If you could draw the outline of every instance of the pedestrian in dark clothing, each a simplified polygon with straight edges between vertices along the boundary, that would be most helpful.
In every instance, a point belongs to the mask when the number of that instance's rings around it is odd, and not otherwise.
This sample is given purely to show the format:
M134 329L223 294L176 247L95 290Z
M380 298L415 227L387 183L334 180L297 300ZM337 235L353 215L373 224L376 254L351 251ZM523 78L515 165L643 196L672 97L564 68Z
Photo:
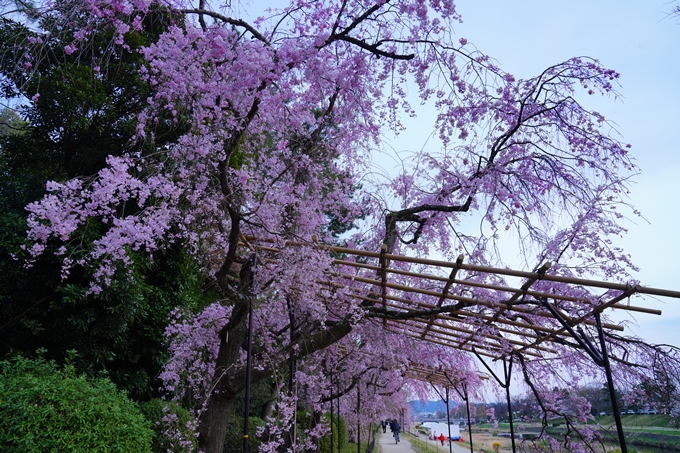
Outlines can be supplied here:
M399 424L396 419L390 423L391 429L395 438L397 444L400 440L400 432L401 428Z
M382 423L383 434L384 433L386 433L387 423L387 422L383 420Z

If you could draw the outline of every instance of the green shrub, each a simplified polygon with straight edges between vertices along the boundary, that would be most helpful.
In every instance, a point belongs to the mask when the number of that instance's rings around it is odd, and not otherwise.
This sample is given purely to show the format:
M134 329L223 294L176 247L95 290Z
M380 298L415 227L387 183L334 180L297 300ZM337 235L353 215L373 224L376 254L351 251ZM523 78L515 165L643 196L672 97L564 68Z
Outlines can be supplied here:
M8 361L0 361L0 451L27 452L78 452L96 453L100 452L121 453L151 452L151 443L153 432L136 405L120 392L107 377L89 379L84 376L76 376L73 366L57 367L54 362L48 362L41 358L34 360L17 357Z
M348 436L346 423L342 417L338 417L335 413L333 417L332 427L333 445L336 450L338 449L338 444L341 449L347 446L348 442ZM319 444L319 453L330 453L331 441L331 431L320 439ZM330 425L330 417L327 413L324 417L326 423Z
M180 453L196 451L197 443L195 435L195 431L192 427L195 421L188 410L184 408L176 402L157 399L153 399L148 402L140 404L140 407L143 414L153 427L154 433L152 444L152 451L155 453L165 453L168 451L175 453Z
M338 439L339 447L342 448L346 447L348 443L348 435L346 423L344 418L335 416L338 427Z
M224 453L243 453L243 418L234 414L229 421L225 438ZM261 444L261 439L257 437L256 433L259 427L265 425L265 421L257 417L249 417L248 435L249 439L248 444L248 451L254 453L258 452Z
M333 422L331 425L330 417L327 413L323 417L325 423L331 426L331 430L325 435L319 439L319 453L331 453L331 435L334 449L337 449L338 441L338 433L336 420L338 419L334 416L333 418Z

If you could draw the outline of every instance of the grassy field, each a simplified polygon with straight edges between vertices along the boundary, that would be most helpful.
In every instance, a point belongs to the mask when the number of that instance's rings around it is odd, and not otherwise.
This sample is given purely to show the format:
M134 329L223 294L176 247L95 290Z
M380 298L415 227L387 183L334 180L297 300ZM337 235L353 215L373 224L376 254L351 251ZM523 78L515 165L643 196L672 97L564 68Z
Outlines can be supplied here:
M622 423L625 428L630 429L643 429L662 430L679 431L673 427L670 416L666 415L622 415ZM603 417L596 417L596 421L602 426L613 426L615 423L613 416L605 416Z
M652 432L667 431L676 432L680 436L680 430L673 427L670 416L666 415L622 415L621 419L625 430L638 431L645 431ZM615 427L615 421L613 416L603 416L601 417L595 417L595 421L589 423L596 423L604 427ZM532 428L539 428L539 424L528 422L521 422L527 430L535 430ZM498 423L498 430L509 431L509 423ZM493 429L493 425L489 424L481 424L476 427L483 429ZM516 429L520 422L516 422ZM558 420L556 426L560 426Z
M495 437L489 432L479 432L473 434L473 444L474 452L486 452L493 453L492 446L494 442L501 442L502 447L501 452L506 452L511 451L511 443L510 439L506 439ZM407 435L407 438L416 453L449 453L448 446L442 447L439 442L427 441L422 436L417 438L411 435ZM466 434L465 436L466 442L457 442L455 443L467 451L471 448Z
M623 415L622 420L629 453L637 452L642 453L650 452L654 453L680 451L680 430L673 428L669 415ZM491 446L493 442L498 441L502 444L501 452L511 451L509 438L503 437L498 437L498 433L509 433L509 423L500 423L496 429L490 424L477 425L473 430L474 452L484 451L493 452ZM606 451L616 451L618 445L614 416L605 416L597 417L594 423L598 423L602 428L602 434L608 434L613 443ZM443 453L443 451L437 452L433 442L424 442L422 437L414 440L409 439L419 453ZM516 432L540 432L540 425L535 423L516 423L515 428ZM548 427L548 433L555 436L564 433L564 428L558 422L553 426ZM469 444L465 442L460 445L469 450ZM521 431L518 425L522 426Z

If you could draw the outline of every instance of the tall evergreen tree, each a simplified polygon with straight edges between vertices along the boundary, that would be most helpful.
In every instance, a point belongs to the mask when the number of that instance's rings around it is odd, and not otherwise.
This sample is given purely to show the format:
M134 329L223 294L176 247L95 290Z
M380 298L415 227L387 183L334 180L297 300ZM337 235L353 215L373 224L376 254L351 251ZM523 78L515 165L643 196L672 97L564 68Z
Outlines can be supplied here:
M113 30L95 30L77 54L63 50L77 29L55 31L55 17L46 14L35 24L21 24L5 17L0 23L0 80L6 102L15 108L5 108L0 117L0 299L0 354L15 353L31 354L39 348L47 348L49 358L62 359L70 348L78 351L77 364L81 370L93 374L106 369L116 384L138 398L147 398L159 388L155 380L164 361L163 333L170 311L179 306L199 304L202 280L179 246L158 254L152 259L140 255L129 267L134 280L114 280L111 287L99 295L88 294L87 289L91 275L87 272L75 272L62 279L59 262L49 257L38 260L33 268L25 269L21 260L27 226L25 205L44 196L47 181L63 181L75 177L90 178L105 166L107 156L150 153L182 131L181 121L160 121L155 129L157 142L133 141L138 116L152 92L139 73L143 58L137 50L152 43L173 19L168 13L158 11L147 16L141 29L126 34L127 49L111 50ZM94 239L107 228L89 225L86 241ZM127 213L139 209L131 204L124 208ZM21 62L27 58L34 62L29 65Z

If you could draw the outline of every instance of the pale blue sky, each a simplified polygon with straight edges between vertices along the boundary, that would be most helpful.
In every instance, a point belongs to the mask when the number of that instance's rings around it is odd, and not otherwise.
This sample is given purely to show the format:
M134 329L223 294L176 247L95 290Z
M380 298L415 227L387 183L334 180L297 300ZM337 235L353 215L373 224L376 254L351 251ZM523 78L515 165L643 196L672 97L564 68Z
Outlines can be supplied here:
M632 153L642 171L632 189L632 201L650 223L642 222L630 226L630 234L620 243L642 270L636 276L643 285L680 291L680 273L677 264L680 250L680 199L680 50L680 19L666 16L673 4L662 0L458 0L458 10L464 21L457 27L456 35L466 38L481 51L495 58L503 69L520 78L532 77L547 67L575 56L588 56L599 59L602 64L621 73L619 92L624 96L624 100L584 97L584 104L602 113L616 123L624 141L633 144ZM670 343L680 346L680 300L666 299L660 302L648 300L643 304L664 310L663 316L637 315L638 327L633 330L644 338L656 343Z
M604 66L617 70L621 74L619 92L624 98L620 100L585 96L579 99L588 107L598 111L617 124L624 141L633 144L632 153L642 172L635 180L631 200L649 222L640 221L629 226L630 232L620 245L631 255L642 271L635 275L643 285L680 291L680 275L676 263L680 253L680 199L680 47L680 18L667 17L675 2L666 0L457 0L458 10L464 21L456 27L455 35L465 38L480 50L496 59L502 68L521 79L535 76L547 67L575 56L587 56L599 59ZM632 331L652 342L680 345L680 299L647 300L633 303L663 309L663 316L637 315L638 327ZM409 122L407 131L388 144L398 151L414 151L437 143L425 143L431 130L426 126L433 118L433 111L420 111L418 120ZM251 13L267 6L280 6L283 0L271 0L261 3L256 1L244 9ZM382 166L389 171L392 163L384 160Z

